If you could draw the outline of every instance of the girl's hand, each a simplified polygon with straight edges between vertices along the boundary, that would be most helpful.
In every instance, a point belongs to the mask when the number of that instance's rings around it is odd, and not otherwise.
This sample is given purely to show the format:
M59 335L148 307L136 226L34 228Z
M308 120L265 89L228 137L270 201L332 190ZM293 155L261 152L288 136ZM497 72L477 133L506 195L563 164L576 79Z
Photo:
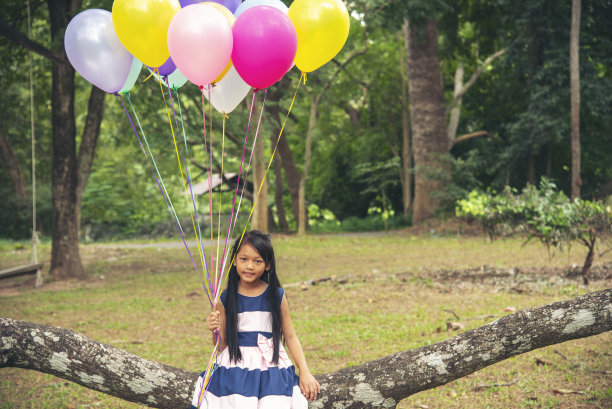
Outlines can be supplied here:
M220 312L218 311L212 311L208 316L206 321L207 323L208 328L210 331L214 331L220 329Z
M302 393L308 401L312 401L316 399L321 390L319 382L309 373L301 374L300 372L299 381L299 386Z

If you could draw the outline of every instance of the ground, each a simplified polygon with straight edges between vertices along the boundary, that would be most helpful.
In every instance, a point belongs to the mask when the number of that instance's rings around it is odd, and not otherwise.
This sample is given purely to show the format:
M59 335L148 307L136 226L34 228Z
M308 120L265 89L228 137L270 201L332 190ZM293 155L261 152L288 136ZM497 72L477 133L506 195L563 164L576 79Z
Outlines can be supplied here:
M612 282L612 257L597 258L590 287L583 286L578 272L584 253L580 247L550 257L541 244L517 238L491 242L461 226L428 226L419 230L359 235L273 236L281 281L286 288L294 323L313 373L323 373L375 359L388 354L436 342L527 307L542 305L611 286ZM53 282L48 276L43 290L33 290L33 276L0 281L0 310L2 315L73 329L95 339L172 366L198 372L212 347L203 320L210 307L197 274L184 249L174 243L110 243L83 245L82 258L91 279L85 281ZM586 339L577 340L531 352L497 364L439 388L413 395L400 403L399 408L612 408L612 334L607 333ZM138 407L47 375L16 369L0 370L0 408L61 407L133 408ZM0 253L0 269L29 259L29 250L6 247ZM47 263L48 249L42 248L41 259Z

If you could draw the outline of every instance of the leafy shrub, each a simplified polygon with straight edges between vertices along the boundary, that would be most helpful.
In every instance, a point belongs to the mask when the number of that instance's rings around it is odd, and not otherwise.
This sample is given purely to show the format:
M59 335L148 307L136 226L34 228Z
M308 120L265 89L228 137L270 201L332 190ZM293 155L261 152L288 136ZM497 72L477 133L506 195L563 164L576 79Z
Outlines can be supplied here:
M471 191L466 198L456 202L456 216L471 221L478 221L492 239L504 235L516 233L524 233L528 235L528 239L537 238L549 248L554 247L562 248L576 241L589 249L582 269L583 281L588 284L588 274L594 258L597 239L607 244L607 252L611 249L608 241L612 228L612 205L599 201L592 202L579 199L571 202L564 193L556 190L556 185L547 179L542 179L539 189L530 184L519 194L517 190L507 187L500 193Z

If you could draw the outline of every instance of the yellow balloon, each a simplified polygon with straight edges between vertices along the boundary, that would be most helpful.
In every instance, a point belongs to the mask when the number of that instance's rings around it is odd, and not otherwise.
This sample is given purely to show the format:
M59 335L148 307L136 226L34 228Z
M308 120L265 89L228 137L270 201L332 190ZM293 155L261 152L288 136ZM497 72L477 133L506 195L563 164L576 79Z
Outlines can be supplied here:
M236 18L231 12L228 8L218 3L212 2L197 3L200 4L204 4L209 5L214 7L218 10L221 11L224 16L230 25L231 28L233 25L236 20ZM233 65L231 58L225 67L218 77L213 80L211 84L215 84L221 80L227 73Z
M152 67L159 67L164 64L170 55L167 44L167 33L170 22L174 16L181 8L178 0L115 0L112 9L112 21L117 35L124 46L131 54L146 65Z
M295 0L289 8L288 15L296 28L297 36L297 50L295 60L296 66L303 72L310 72L322 66L336 56L345 43L349 33L350 21L347 9L343 2L339 0Z

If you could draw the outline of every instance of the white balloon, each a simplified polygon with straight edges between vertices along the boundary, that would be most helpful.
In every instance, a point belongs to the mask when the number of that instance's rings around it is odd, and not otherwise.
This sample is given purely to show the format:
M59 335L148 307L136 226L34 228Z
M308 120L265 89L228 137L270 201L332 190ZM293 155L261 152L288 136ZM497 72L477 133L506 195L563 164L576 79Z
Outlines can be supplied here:
M288 8L282 1L278 0L247 0L242 3L238 7L234 13L234 15L236 18L245 11L252 7L259 6L270 6L278 9L287 15L288 11Z
M233 111L238 105L247 95L251 89L251 88L239 75L234 66L232 66L226 74L210 91L210 99L209 101L217 111L227 114ZM203 92L206 98L209 99L209 91L205 89Z

